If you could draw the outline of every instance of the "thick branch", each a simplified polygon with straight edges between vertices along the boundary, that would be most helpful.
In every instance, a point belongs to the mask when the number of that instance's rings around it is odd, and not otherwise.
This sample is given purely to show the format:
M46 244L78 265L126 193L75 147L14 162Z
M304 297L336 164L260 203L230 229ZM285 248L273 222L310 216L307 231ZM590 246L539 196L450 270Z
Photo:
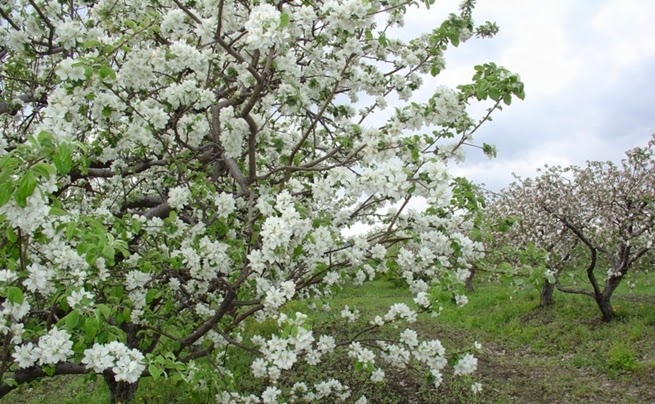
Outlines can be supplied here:
M14 115L22 109L22 105L18 102L4 101L0 103L0 114L5 114ZM22 94L15 97L19 100L24 103L33 103L46 104L46 101L43 97L39 98L29 94Z
M32 367L25 369L19 369L14 375L14 379L17 385L10 385L6 383L0 384L0 398L1 398L22 384L30 382L43 377L50 376L40 367ZM69 363L60 363L55 366L55 371L53 375L59 375L84 374L89 372L84 365Z
M213 328L224 316L236 296L236 292L232 289L228 289L225 297L219 308L213 316L205 322L192 333L181 341L180 342L180 348L177 353L184 348L194 343Z
M549 208L546 205L542 204L544 210L558 219L574 233L588 248L591 255L591 259L586 271L589 280L594 290L595 296L600 296L602 293L594 273L594 271L597 259L597 249L584 235L577 227L572 224L565 218L556 214Z
M241 189L244 194L248 194L248 187L246 179L235 161L228 158L224 160L230 174L239 185Z
M143 214L147 219L152 219L153 217L166 218L170 212L172 210L171 209L170 205L166 202L159 205L151 209Z
M594 293L580 289L576 289L565 287L560 284L559 280L557 280L555 285L558 290L565 293L576 294L580 294L595 298L595 297Z

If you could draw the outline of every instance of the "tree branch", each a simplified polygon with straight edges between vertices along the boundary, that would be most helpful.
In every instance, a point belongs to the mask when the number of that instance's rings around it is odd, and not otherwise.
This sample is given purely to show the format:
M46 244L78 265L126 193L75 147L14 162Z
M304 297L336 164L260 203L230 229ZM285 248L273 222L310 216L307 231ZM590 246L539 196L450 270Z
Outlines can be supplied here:
M17 385L12 385L5 383L0 384L0 398L1 398L22 384L28 383L42 377L50 376L40 367L32 367L25 369L20 369L14 373L14 379ZM76 364L66 362L55 365L55 373L51 376L58 375L85 374L89 372L84 365Z

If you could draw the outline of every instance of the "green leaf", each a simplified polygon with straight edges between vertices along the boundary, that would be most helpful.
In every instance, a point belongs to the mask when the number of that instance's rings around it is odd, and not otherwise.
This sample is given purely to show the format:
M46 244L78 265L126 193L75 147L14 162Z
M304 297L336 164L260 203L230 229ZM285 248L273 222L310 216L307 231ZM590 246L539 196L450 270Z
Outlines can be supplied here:
M412 161L418 161L420 157L420 152L417 147L413 147L411 151L411 157Z
M92 40L89 40L82 42L81 46L85 49L89 49L100 46L103 44L98 40L96 39L90 39Z
M28 171L24 175L19 182L18 188L14 198L20 207L25 207L27 203L27 198L32 195L37 185L37 179L35 175L32 171Z
M87 79L91 77L92 77L94 72L92 67L88 66L84 66L84 74Z
M102 65L99 70L99 75L104 81L104 79L108 79L112 81L116 80L116 74L113 70L112 68L107 65Z
M301 256L303 252L303 248L302 245L299 245L294 248L293 258L297 258Z
M85 323L83 328L88 342L92 341L97 334L97 333L99 329L99 324L97 319L93 317L91 317L86 319Z
M100 234L104 234L106 233L106 229L103 225L103 224L96 220L89 217L85 218L85 220L86 225L87 224L95 230L95 233Z
M148 367L148 371L153 380L157 380L161 376L162 372L158 367L152 364L151 363Z
M56 173L56 169L51 165L46 163L40 162L42 163L38 163L31 167L31 171L33 171L37 176L42 178L49 179L51 174L55 174Z
M103 316L106 321L110 316L111 314L111 309L105 304L97 304L96 307L96 311Z
M114 248L120 252L124 257L129 257L130 253L126 242L122 240L119 240L114 243Z
M124 290L122 286L115 286L111 291L111 296L116 297L114 298L120 299L122 298L124 294Z
M107 245L103 247L101 254L106 258L113 258L115 254L114 249L111 245Z
M73 148L71 144L67 143L63 143L58 146L57 151L53 157L53 161L57 169L61 174L65 175L69 173L72 168L73 163L72 160L72 156Z
M493 88L489 90L489 96L492 100L496 101L500 100L501 95L499 90L497 89Z
M6 230L6 236L9 241L13 243L15 243L17 240L17 236L15 232L12 227L8 226Z
M512 102L511 95L508 94L503 97L503 101L507 106L511 105L511 100Z
M481 100L485 100L487 97L487 91L483 88L479 86L479 87L476 88L476 95L477 99Z
M114 313L113 318L117 327L119 327L123 324L124 320L124 318L123 314L117 311L117 312Z
M55 375L56 369L54 365L46 365L48 366L43 366L42 369L47 375L51 377Z
M497 153L496 148L492 145L485 143L483 143L483 151L488 157L493 158L497 157Z
M98 251L95 249L91 249L86 253L85 258L86 262L90 265L94 265L97 260L98 256Z
M432 66L430 73L433 77L437 76L440 72L441 71L440 67L435 65L436 66Z
M37 140L40 145L43 146L54 146L55 137L50 133L46 131L41 131L37 136Z
M126 19L123 21L123 25L133 30L135 30L139 27L138 26L137 22L131 19Z
M453 32L450 36L449 34L449 38L451 42L454 47L458 47L460 43L459 38L459 32Z
M49 216L67 216L70 214L64 210L60 208L56 207L52 206L54 207L51 207L49 212Z
M7 181L0 184L0 207L5 205L10 199L14 191L14 185L12 181Z
M75 235L77 228L77 226L75 222L68 222L66 226L66 237L67 241L68 241L72 240Z
M19 288L14 286L10 286L5 289L6 296L12 303L17 304L22 304L24 300L23 291Z
M289 14L285 13L280 14L280 18L279 29L282 29L289 25L290 21L290 19Z
M80 320L80 314L77 310L73 310L67 315L63 318L64 323L67 329L71 331L75 330Z
M131 228L134 233L138 233L140 231L142 224L140 221L136 220L133 220L131 224Z

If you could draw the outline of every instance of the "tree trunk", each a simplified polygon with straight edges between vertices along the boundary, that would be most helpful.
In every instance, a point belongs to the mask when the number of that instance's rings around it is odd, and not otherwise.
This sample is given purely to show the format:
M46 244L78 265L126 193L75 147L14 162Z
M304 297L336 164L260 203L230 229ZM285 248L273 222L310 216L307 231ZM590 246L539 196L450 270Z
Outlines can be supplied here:
M469 270L469 276L466 278L465 283L467 292L473 292L474 290L473 278L475 273L474 267Z
M611 277L606 280L604 289L600 295L597 295L595 299L597 303L602 314L603 321L608 322L614 319L615 315L611 305L611 301L610 301L614 291L618 287L622 280L623 274L619 272L620 275Z
M138 385L138 383L130 383L122 381L120 382L115 381L114 375L105 374L104 378L109 388L110 392L110 399L112 404L123 403L129 403L133 401L135 396Z
M599 297L596 301L602 314L602 318L604 322L608 322L612 321L614 317L614 313L611 304L609 295L606 299L604 296Z
M554 304L553 294L555 289L555 284L545 280L544 284L541 291L540 306L545 307L550 306Z

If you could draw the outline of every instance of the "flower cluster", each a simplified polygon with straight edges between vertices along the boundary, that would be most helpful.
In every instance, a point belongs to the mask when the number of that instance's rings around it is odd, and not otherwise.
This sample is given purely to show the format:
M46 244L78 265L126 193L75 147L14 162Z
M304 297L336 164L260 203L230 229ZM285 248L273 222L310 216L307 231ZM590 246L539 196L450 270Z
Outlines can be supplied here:
M37 363L40 365L54 364L65 361L73 355L73 342L69 333L64 330L60 330L54 326L47 334L40 337L36 346L31 343L16 346L13 355L20 368L25 368L30 367Z
M477 368L477 359L470 354L466 354L464 357L459 360L455 366L454 371L454 375L467 375L473 373Z
M115 376L115 381L125 381L129 383L134 383L138 381L146 367L144 363L144 357L142 353L135 349L130 349L123 344L115 341L108 344L94 344L93 347L84 351L84 356L80 363L85 364L87 368L92 370L97 373L102 373L107 369L111 369Z

